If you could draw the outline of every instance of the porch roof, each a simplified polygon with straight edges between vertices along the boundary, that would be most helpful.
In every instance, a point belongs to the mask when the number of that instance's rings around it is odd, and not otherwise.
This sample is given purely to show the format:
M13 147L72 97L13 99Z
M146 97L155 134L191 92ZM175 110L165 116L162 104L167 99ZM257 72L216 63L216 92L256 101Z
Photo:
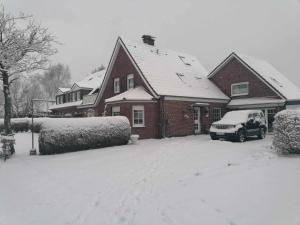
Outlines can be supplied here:
M152 96L147 92L146 92L144 88L140 86L139 86L132 89L130 89L120 94L114 96L105 100L106 103L121 101L149 101L153 100L153 96Z
M268 98L262 97L257 97L255 98L250 98L234 99L229 102L227 106L229 108L250 108L248 107L257 108L263 108L280 106L284 106L285 102L285 100L281 99Z

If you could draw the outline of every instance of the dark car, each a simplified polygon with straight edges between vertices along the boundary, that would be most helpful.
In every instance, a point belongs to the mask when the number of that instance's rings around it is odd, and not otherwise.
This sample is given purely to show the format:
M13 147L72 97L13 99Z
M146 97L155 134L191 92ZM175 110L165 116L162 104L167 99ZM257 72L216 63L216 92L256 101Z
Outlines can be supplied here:
M263 112L260 110L240 110L234 111L227 112L221 120L213 123L210 129L210 135L212 140L216 140L220 138L231 140L236 140L242 142L246 141L248 137L252 136L256 136L261 139L265 138L266 130L267 131L265 118Z

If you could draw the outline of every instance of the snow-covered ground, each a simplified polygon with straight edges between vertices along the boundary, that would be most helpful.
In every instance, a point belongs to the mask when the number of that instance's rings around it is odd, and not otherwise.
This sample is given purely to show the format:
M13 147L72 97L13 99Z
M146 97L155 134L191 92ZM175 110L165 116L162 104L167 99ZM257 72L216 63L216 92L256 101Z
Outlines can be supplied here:
M212 141L206 135L158 140L144 140L135 145L130 145L57 155L43 156L28 156L31 138L30 133L17 134L17 155L5 162L0 162L0 225L61 225L74 224L93 225L97 224L106 225L219 225L300 225L300 157L287 157L279 156L270 149L271 137L269 136L264 140L254 140L243 143L234 143L222 141Z

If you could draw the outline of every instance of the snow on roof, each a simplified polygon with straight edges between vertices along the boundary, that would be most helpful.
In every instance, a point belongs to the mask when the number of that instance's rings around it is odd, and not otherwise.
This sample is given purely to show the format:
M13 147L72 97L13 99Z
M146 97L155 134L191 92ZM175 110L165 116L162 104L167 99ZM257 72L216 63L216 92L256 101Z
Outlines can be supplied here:
M100 87L103 81L105 73L105 70L102 70L91 74L87 76L82 80L73 84L75 84L80 88L96 89Z
M58 88L60 92L61 91L63 93L64 93L70 90L70 88Z
M288 79L270 64L267 62L263 60L258 59L239 53L234 53L260 75L279 92L287 99L290 100L300 99L300 88L295 85Z
M49 106L49 110L53 110L58 109L69 107L77 106L81 105L82 101L81 99L80 101L70 102L65 103L61 104L56 104L50 107Z
M139 86L140 87L138 87L131 89L128 90L122 93L112 97L105 100L106 103L111 102L113 102L125 100L134 101L132 100L147 101L151 100L154 98L150 94L146 92L144 88Z
M228 100L229 98L210 81L206 76L208 74L207 70L203 67L195 57L186 54L168 50L161 49L157 47L148 45L143 43L137 44L123 38L121 38L124 44L136 63L151 86L158 95L172 96L189 97L215 99L221 99Z
M232 106L251 105L268 104L284 104L285 100L281 99L267 98L262 97L259 97L255 98L247 98L235 99L231 100L228 104L229 107Z

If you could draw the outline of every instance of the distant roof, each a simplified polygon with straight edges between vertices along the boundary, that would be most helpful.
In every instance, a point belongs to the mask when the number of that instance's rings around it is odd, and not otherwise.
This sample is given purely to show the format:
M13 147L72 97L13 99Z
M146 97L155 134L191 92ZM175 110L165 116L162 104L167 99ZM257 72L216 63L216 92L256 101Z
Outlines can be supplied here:
M87 76L82 80L73 84L75 84L79 87L81 88L94 89L99 88L101 85L105 75L105 69L91 74Z
M195 57L187 54L159 48L155 46L151 46L143 43L138 44L123 38L121 40L139 68L147 81L153 89L158 95L169 96L217 99L227 100L230 99L205 76L208 74L207 70L203 67Z
M60 92L61 91L63 93L64 93L70 90L70 88L58 88Z
M132 89L130 89L120 94L114 96L105 100L106 103L110 102L123 101L121 100L134 101L134 100L141 101L149 101L153 99L153 95L152 97L149 93L147 93L143 87L140 86Z
M81 99L80 101L70 102L65 103L61 104L57 104L53 105L50 107L49 106L49 110L61 109L62 108L73 107L81 105L82 101Z
M240 53L239 53L234 52L229 55L225 61L226 65L226 61L231 59L233 57L238 58L236 59L241 60L249 67L253 70L266 82L278 92L285 98L288 100L296 100L300 99L300 88L298 87L287 78L269 63L263 60L254 58ZM213 76L218 69L218 68L223 66L224 62L223 61L209 76L209 77Z

